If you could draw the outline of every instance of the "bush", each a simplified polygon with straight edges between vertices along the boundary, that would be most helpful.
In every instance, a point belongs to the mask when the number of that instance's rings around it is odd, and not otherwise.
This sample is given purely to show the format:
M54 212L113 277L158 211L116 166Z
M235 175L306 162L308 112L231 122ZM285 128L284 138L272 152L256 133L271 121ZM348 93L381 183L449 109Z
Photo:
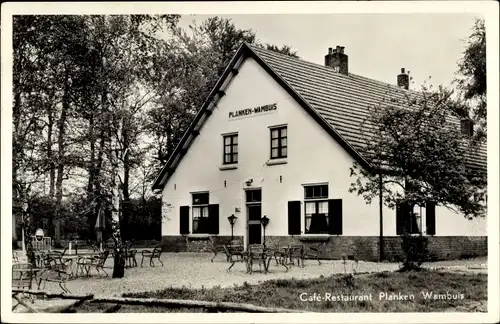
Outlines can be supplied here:
M428 239L420 234L418 235L413 235L406 233L402 237L401 247L404 255L402 269L401 267L400 271L420 271L424 262L428 259L429 253L427 246L428 246Z

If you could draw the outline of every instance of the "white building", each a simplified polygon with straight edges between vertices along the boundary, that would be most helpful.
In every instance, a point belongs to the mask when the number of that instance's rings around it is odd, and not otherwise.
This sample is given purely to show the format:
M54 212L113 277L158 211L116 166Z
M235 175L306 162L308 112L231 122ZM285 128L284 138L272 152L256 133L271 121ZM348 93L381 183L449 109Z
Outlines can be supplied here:
M233 215L237 217L234 227L234 237L243 239L245 244L260 243L265 239L260 220L264 215L270 220L265 230L265 238L267 244L280 240L308 245L326 242L325 257L338 258L344 253L366 260L379 260L380 223L383 223L384 253L389 258L400 254L400 227L396 211L383 206L381 222L379 204L376 200L369 205L359 196L348 191L351 181L349 170L354 161L368 165L358 151L363 142L358 126L366 114L366 105L379 103L389 87L397 94L407 90L409 77L403 73L398 77L399 87L348 73L348 58L342 46L329 50L323 66L244 44L239 49L154 184L152 189L162 189L163 219L162 232L164 249L168 251L193 251L205 248L211 234L220 242L230 241L232 233L227 217ZM427 207L416 221L423 234L429 236L429 249L437 258L452 258L467 255L487 255L486 219L469 220L443 207ZM480 166L486 168L486 152L477 160Z

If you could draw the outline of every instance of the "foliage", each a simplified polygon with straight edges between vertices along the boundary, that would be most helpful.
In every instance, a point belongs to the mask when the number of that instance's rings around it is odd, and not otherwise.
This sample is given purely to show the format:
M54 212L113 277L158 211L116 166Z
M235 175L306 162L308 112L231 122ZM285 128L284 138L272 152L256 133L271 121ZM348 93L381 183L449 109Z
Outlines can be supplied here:
M372 132L363 152L376 171L366 170L355 163L351 170L351 176L356 178L348 190L362 196L368 204L372 199L378 197L380 192L380 178L382 175L382 187L384 204L392 208L405 200L414 204L423 205L429 200L463 213L467 218L485 215L486 179L485 173L470 168L470 161L475 157L477 146L465 135L461 133L459 125L450 114L450 102L451 92L440 87L437 91L423 87L421 92L401 94L391 93L378 105L369 107L369 115L361 127L363 132L368 130Z
M401 245L404 256L403 263L400 272L411 271L420 271L422 268L422 264L427 260L429 256L428 245L428 241L427 237L420 235L412 235L405 232L401 237Z
M458 64L457 78L455 80L463 99L469 105L462 105L458 107L462 109L456 109L457 114L463 117L472 117L475 122L475 136L480 140L485 140L487 127L486 122L487 110L486 99L487 94L486 63L486 32L484 23L484 19L476 19L471 34L467 40L466 47L462 57Z
M296 58L300 58L297 53L297 52L293 50L290 46L286 45L284 45L281 47L271 44L267 44L263 45L259 45L262 47L268 50L274 51L280 53Z
M254 31L238 29L230 20L214 17L191 27L189 33L176 27L180 17L176 15L96 15L28 16L24 15L13 18L13 187L15 205L25 206L21 223L29 231L43 219L47 218L52 236L53 221L60 220L63 236L74 235L91 238L95 235L94 226L99 208L104 208L110 214L112 175L112 157L116 155L123 166L118 174L123 205L121 224L140 231L136 236L158 236L160 211L149 189L151 180L177 144L228 62L242 42L256 44L257 40ZM293 54L289 46L271 48ZM117 140L118 151L112 151L111 139ZM131 231L125 230L123 235L134 236Z

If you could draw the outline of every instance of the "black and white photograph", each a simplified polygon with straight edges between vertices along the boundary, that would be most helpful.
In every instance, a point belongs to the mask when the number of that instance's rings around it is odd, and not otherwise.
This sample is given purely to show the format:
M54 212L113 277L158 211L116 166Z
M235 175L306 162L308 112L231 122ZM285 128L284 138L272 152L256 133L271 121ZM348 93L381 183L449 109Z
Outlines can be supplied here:
M396 3L371 1L337 2L314 2L76 3L2 4L2 25L2 317L7 322L270 322L498 322L498 154L498 3L486 1L460 2L445 1Z

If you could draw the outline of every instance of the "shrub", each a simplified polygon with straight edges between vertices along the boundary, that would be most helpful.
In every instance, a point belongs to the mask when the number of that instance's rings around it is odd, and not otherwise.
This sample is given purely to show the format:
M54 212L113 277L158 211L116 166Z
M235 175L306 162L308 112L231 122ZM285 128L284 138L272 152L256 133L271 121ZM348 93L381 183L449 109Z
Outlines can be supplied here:
M401 245L404 257L402 262L403 262L402 268L399 270L404 271L410 271L412 270L417 271L421 270L422 263L428 259L429 253L427 246L428 246L428 239L420 234L418 235L413 235L406 233L402 235L402 240Z

